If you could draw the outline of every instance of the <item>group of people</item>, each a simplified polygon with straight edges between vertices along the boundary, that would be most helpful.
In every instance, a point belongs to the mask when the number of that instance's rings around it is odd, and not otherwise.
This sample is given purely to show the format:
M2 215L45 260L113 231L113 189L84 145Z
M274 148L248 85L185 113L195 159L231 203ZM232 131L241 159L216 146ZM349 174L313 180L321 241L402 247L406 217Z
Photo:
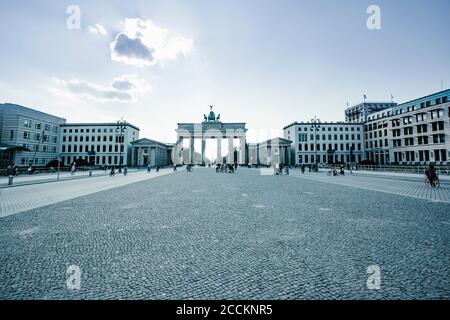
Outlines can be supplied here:
M237 169L237 164L217 164L216 167L216 173L235 173Z
M280 164L279 165L275 165L274 168L275 175L282 175L284 174L289 175L289 166Z
M115 168L116 167L112 166L109 174L111 177L115 176L116 172L115 173ZM128 169L125 165L123 168L123 172L122 170L124 176L126 176L128 172Z
M317 166L313 165L315 164L309 164L307 167L305 164L301 164L299 167L300 170L302 174L304 174L306 170L306 168L308 168L308 172L317 172L318 170Z
M345 168L344 166L340 166L339 169L339 171L335 165L334 167L329 170L328 175L336 176L341 175L341 176L345 176Z

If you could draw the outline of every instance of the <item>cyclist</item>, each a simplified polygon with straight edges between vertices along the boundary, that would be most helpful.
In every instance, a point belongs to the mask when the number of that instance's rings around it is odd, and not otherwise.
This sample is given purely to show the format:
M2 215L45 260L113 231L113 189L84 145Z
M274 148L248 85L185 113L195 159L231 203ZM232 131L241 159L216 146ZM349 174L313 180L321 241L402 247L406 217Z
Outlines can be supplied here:
M425 173L429 181L431 186L433 187L435 186L437 181L438 181L438 177L437 177L435 169L433 164L430 164L429 168L425 171Z

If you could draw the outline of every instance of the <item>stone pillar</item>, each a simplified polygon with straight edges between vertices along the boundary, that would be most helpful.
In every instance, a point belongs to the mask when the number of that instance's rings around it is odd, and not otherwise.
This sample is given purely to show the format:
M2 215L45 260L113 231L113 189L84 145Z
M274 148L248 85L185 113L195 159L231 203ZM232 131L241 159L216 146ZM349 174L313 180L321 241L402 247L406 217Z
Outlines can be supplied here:
M216 161L218 164L222 164L222 154L221 149L222 141L222 137L218 137L216 138L217 144L217 159Z
M233 137L228 137L228 152L227 163L229 164L233 164L234 162L234 146Z
M241 148L239 155L238 163L242 165L245 165L246 159L246 141L245 136L244 136L240 138L240 142Z
M192 136L190 137L189 150L189 164L193 164L194 162L194 136Z
M206 141L204 137L205 136L202 136L201 141L201 163L204 164L205 162L205 149Z

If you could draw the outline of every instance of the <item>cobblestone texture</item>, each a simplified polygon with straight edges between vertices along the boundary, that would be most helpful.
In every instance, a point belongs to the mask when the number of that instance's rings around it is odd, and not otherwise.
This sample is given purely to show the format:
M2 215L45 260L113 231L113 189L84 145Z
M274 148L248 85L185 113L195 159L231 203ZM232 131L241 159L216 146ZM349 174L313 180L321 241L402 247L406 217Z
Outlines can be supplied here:
M162 169L158 173L154 170L150 173L142 171L129 173L126 177L117 173L115 177L105 176L97 176L86 178L65 181L26 185L8 188L0 188L0 218L20 212L48 205L66 200L125 185L172 173L172 169Z
M450 204L285 176L261 176L257 170L239 169L236 174L216 174L213 169L195 169L193 173L183 171L16 214L0 219L0 299L386 299L450 299ZM66 288L66 268L70 265L79 265L82 272L81 289L73 291ZM367 267L374 264L381 266L381 290L367 290Z
M309 173L301 174L296 170L292 172L291 176L299 178L318 181L345 186L395 194L424 199L432 200L440 202L450 203L450 183L446 180L442 179L441 184L439 188L430 188L425 185L425 176L415 175L418 176L414 178L406 174L404 178L380 174L379 175L369 174L362 174L356 173L352 175L347 173L345 176L327 176L325 171L318 173Z

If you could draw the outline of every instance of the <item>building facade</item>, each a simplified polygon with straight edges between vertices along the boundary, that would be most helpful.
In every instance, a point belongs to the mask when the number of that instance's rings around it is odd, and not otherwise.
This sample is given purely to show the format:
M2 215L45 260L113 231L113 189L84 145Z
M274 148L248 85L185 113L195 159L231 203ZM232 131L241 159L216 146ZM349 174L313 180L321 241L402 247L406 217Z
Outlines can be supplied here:
M400 104L392 103L364 103L345 110L346 123L321 123L316 135L316 143L314 139L314 130L311 123L294 123L284 128L284 137L293 141L292 150L292 163L296 165L303 164L314 164L317 149L318 162L323 164L338 163L359 163L364 160L381 165L395 164L406 165L427 165L432 163L438 165L450 165L450 89L442 91Z
M172 156L173 144L167 144L153 140L145 138L131 142L132 147L131 166L136 167L146 167L150 165L152 167L161 167L168 166L173 164L172 160Z
M363 161L364 150L363 143L363 123L355 123L333 122L335 123L324 122L320 123L314 136L315 131L312 123L306 122L294 122L284 128L284 138L292 141L291 154L291 163L295 165L308 165L317 163L322 164L351 163Z
M427 96L416 99L399 105L391 110L388 123L391 134L389 145L390 159L392 163L405 164L424 164L433 163L439 165L445 165L450 164L450 117L450 89Z
M36 166L45 166L50 162L57 159L60 146L60 126L64 124L66 120L62 118L15 104L0 104L0 143L6 145L10 146L9 150L8 160L19 167Z
M397 104L393 102L364 102L345 109L345 122L352 123L362 123L366 122L369 115L376 112L395 107Z
M368 117L364 125L364 159L381 165L391 164L390 151L390 142L392 139L392 133L388 118L389 118L392 109L385 109L385 110L374 113Z
M290 152L292 141L282 138L274 138L260 143L251 143L247 144L247 150L248 164L253 165L263 165L267 166L282 165L286 165L291 164L291 150Z
M117 123L68 123L61 126L61 162L65 165L70 165L78 160L83 160L92 166L109 166L130 165L132 157L132 142L139 139L139 128L131 124L126 123L122 130Z

